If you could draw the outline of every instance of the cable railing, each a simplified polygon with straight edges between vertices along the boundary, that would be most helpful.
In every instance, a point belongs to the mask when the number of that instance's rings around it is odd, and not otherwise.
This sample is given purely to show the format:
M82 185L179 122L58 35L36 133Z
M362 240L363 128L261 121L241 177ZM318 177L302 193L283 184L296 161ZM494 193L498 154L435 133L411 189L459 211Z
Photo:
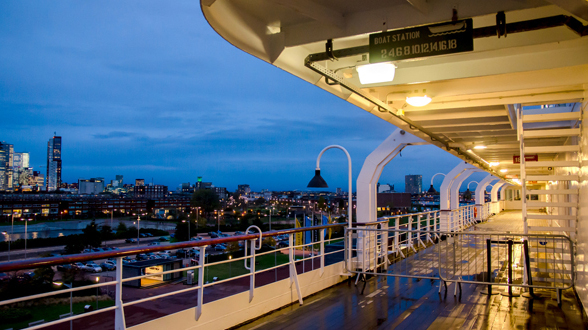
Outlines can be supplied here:
M575 282L574 266L575 262L574 244L569 237L561 235L526 234L483 232L457 232L437 231L430 233L439 239L434 244L409 256L404 256L391 264L390 258L381 258L395 252L389 248L387 253L377 254L366 253L365 249L393 247L400 236L409 237L413 234L420 235L420 231L407 229L393 229L357 227L345 230L345 234L358 237L372 235L379 238L379 244L371 246L359 246L351 247L352 251L374 260L361 259L361 264L345 262L346 270L351 273L358 274L440 280L439 292L443 284L452 283L459 284L463 283L487 285L487 294L493 294L493 286L506 287L504 294L511 296L519 294L513 290L524 288L535 298L535 289L556 290L558 304L561 303L562 291L572 288ZM454 294L458 294L456 285Z
M22 302L90 289L115 286L114 306L107 307L77 315L72 315L51 321L33 325L25 329L37 329L90 316L109 311L115 311L115 329L126 329L126 324L124 314L124 308L134 305L170 296L193 291L197 291L196 319L200 318L204 301L204 288L220 285L224 283L249 277L249 288L250 302L255 293L256 283L255 279L256 275L283 267L287 267L289 276L297 291L300 304L302 304L302 296L298 279L297 264L302 264L302 273L310 260L310 270L315 270L315 261L319 260L316 270L320 270L321 276L324 271L326 257L339 253L342 262L344 247L336 248L326 252L326 246L332 246L332 243L343 241L343 237L326 238L327 230L347 225L345 224L331 224L325 225L235 236L169 244L161 246L135 247L121 249L114 251L90 253L56 257L31 259L0 263L0 272L5 272L53 266L111 258L116 259L116 266L114 280L105 282L31 295L0 301L0 306L5 306ZM123 258L143 253L156 252L185 248L198 248L199 254L197 265L170 270L129 277L123 277ZM197 273L197 284L187 288L159 294L129 301L123 301L122 292L124 283L140 280L145 278L187 271L193 271ZM241 257L213 262L206 262L206 247L215 244L221 244L242 241L249 245L250 252ZM211 282L204 282L206 268L239 261L245 262L248 273L230 277ZM288 262L261 269L256 269L256 259L270 254L288 253ZM264 237L274 237L279 235L288 235L288 246L262 252L257 252ZM318 239L313 242L295 244L295 235L314 230L318 235ZM301 251L302 258L296 258L297 251Z

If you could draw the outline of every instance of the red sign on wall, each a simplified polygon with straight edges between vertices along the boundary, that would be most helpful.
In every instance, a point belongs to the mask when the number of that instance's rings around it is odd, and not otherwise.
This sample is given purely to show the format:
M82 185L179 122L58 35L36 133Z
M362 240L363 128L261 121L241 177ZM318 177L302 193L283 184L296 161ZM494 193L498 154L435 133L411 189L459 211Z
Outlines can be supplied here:
M531 155L525 155L525 162L537 162L538 160L538 156L537 154L533 154ZM520 164L520 155L513 155L513 164Z

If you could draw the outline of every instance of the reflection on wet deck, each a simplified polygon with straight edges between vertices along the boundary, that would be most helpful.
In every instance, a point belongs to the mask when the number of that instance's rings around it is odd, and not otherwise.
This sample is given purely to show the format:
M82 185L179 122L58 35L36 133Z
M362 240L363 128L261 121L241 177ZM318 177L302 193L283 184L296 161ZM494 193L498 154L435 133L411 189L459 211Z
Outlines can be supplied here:
M454 297L454 283L439 293L439 281L433 280L387 277L372 277L367 280L366 288L362 295L363 282L355 286L353 280L338 285L305 299L303 306L292 305L261 318L238 329L445 329L588 329L588 321L582 307L577 299L574 291L570 289L563 292L562 304L559 308L555 290L534 290L539 299L530 299L522 296L512 297L498 294L490 296L481 293L487 289L485 285L464 284ZM431 274L439 270L437 262L430 252L439 247L430 247L425 251L392 264L389 270L401 273L412 273ZM472 228L472 232L480 231L521 232L520 212L507 212L499 215L487 223ZM475 245L464 242L466 246L471 246L465 256L467 271L463 268L451 271L452 276L479 274L484 271L483 263L479 265L474 264L477 255L483 255L483 244L476 250ZM495 291L505 291L505 287L495 287ZM447 250L447 246L441 246L442 250ZM493 250L500 247L493 246Z
M572 290L564 291L562 302L562 308L558 307L554 290L536 292L542 299L534 300L522 297L511 298L501 295L486 296L480 293L486 288L480 285L466 284L462 285L462 292L457 296L453 296L453 284L439 294L437 281L387 277L369 278L364 294L361 294L362 283L355 287L352 280L323 291L306 299L303 306L292 305L239 328L241 329L412 329L588 329L588 321Z

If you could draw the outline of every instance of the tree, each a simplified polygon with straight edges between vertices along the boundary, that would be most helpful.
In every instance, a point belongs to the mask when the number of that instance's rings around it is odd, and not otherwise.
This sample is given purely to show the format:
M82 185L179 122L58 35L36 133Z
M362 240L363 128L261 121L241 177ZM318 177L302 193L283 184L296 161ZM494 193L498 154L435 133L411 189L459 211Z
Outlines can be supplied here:
M327 207L325 198L322 196L320 196L318 200L318 209L322 211L326 211Z
M113 232L111 227L107 225L103 225L100 229L100 233L102 241L103 240L111 240L114 236Z
M89 225L88 224L84 230L83 228L83 238L85 242L85 244L94 247L98 247L102 245L102 238L95 221L92 221Z
M66 254L76 254L81 253L86 246L86 245L83 238L81 236L83 235L70 235L72 236L67 236L70 238L68 243L66 244L64 249Z
M53 277L54 279L55 271L49 266L45 266L47 267L41 267L34 270L34 274L33 281L39 284L51 284L53 281Z
M229 253L239 251L240 249L238 242L230 242L227 244L226 251L227 252Z
M188 235L195 236L197 232L197 231L195 223L191 221L181 222L183 221L178 221L176 226L175 237L177 240L182 241L188 241L189 239ZM188 223L190 225L190 229L188 232Z
M263 197L259 197L259 198L255 200L254 204L260 206L258 205L263 205L267 202L266 201Z
M204 214L207 220L209 218L211 213L220 208L220 204L219 199L216 193L210 189L200 189L195 191L191 199L191 207L198 207L203 210Z
M116 231L118 236L124 236L124 235L128 230L127 226L122 222L121 221L117 227Z

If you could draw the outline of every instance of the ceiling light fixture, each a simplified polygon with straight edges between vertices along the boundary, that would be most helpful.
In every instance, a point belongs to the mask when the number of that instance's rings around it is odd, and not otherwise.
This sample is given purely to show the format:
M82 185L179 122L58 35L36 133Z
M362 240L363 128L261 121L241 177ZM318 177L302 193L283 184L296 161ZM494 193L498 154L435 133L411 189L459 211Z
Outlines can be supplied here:
M410 105L416 107L422 107L428 105L432 100L431 98L426 95L422 95L424 96L410 96L406 98L406 102Z
M381 63L369 64L356 67L359 77L360 82L362 85L386 82L390 82L394 79L396 66L390 62Z
M491 166L491 167L500 165L500 163L498 162L491 162L490 161L489 166Z
M477 150L482 149L486 149L487 147L483 145L477 145L473 147L475 148L473 149L479 149Z
M505 173L509 170L505 169L501 169L500 171L501 173Z

